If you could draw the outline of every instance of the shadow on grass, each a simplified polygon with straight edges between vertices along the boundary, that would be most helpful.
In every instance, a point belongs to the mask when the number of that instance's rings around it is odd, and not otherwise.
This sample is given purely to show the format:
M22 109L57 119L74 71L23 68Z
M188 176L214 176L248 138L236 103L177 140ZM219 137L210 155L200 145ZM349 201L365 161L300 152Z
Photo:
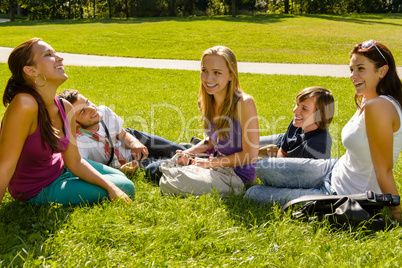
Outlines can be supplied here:
M85 208L91 208L101 203L96 203L79 206L70 206L53 203L49 205L37 205L26 202L14 201L8 193L1 204L0 209L0 267L23 267L26 259L35 258L33 259L51 258L52 252L47 250L47 240L52 238L64 229L69 226L71 217L76 209Z
M280 206L273 204L258 204L251 201L243 198L243 195L237 195L235 196L231 196L228 198L222 199L226 207L232 216L233 220L237 222L240 225L242 225L246 228L254 228L260 226L266 226L266 225L282 216L280 213Z
M47 206L36 205L24 202L15 201L3 202L0 207L0 259L4 262L1 264L19 267L23 266L25 257L29 255L37 255L39 256L46 255L46 252L39 252L45 250L42 246L48 238L54 235L65 223L75 208L72 207L57 205L56 204Z
M310 229L314 232L321 229L330 232L345 232L350 234L356 239L371 237L380 230L371 229L371 222L362 222L358 225L340 224L332 224L327 220L320 221L316 220L307 221L308 217L304 219L292 219L292 210L285 212L283 212L280 205L272 203L268 204L257 204L249 200L243 198L243 195L236 195L222 200L233 219L238 224L248 229L257 228L264 228L282 223L290 228L293 226L302 226L302 228ZM394 225L390 221L383 231L386 232L396 228L397 229L401 230L401 225ZM382 211L384 219L389 220L392 218L388 208L384 208ZM301 206L296 207L296 212Z
M369 15L299 15L308 18L315 18L334 21L339 22L348 22L360 24L380 24L392 26L402 26L402 14L373 14ZM399 23L390 22L386 22L382 21L384 19L393 19L398 20Z
M227 15L209 17L207 16L170 17L137 17L125 19L124 18L100 19L78 19L30 21L25 19L17 19L13 22L0 23L0 27L17 26L28 26L51 25L67 25L90 24L94 24L98 23L105 24L132 24L151 23L168 22L172 21L177 22L206 21L227 22L237 22L246 23L265 24L276 23L288 19L304 17L307 18L314 18L342 22L349 22L361 24L380 24L396 26L402 26L402 23L387 22L381 21L385 19L394 19L400 21L402 18L402 14L366 14L362 15L358 14L348 15L335 15L321 14L313 15L271 14L260 14L256 15L240 15L234 18L234 17Z
M267 24L272 23L279 22L285 19L295 17L292 15L278 15L266 15L244 16L239 16L235 18L228 16L216 16L212 17L202 16L198 17L194 16L188 17L157 17L159 18L150 17L140 18L142 17L123 19L124 18L102 19L85 19L63 20L53 20L31 21L18 19L13 22L9 22L1 23L0 27L17 26L29 26L52 25L67 25L90 24L94 24L98 23L105 24L132 24L151 23L168 22L172 21L177 22L205 21L215 21L254 23Z

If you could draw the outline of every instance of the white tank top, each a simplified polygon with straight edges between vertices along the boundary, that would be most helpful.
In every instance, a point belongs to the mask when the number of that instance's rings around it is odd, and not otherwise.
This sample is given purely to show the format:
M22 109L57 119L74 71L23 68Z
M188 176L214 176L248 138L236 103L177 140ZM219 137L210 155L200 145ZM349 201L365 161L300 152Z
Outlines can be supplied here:
M331 181L332 186L338 195L342 195L362 193L366 191L371 190L377 193L382 193L378 183L371 157L364 119L364 111L360 114L360 109L358 109L354 115L344 127L341 134L342 138L342 142L347 151L336 163L333 169ZM383 95L379 96L391 102L395 107L398 112L399 118L401 123L399 129L393 133L393 166L395 166L402 147L402 114L400 104L389 96Z

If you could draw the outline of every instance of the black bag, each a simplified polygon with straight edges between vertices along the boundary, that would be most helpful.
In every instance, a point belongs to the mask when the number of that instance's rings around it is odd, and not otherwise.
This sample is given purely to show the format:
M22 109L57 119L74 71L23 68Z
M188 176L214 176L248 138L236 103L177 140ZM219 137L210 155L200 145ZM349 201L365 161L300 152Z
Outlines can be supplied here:
M358 226L361 224L372 230L386 230L400 224L394 221L384 219L379 211L386 206L396 206L400 204L400 197L389 194L377 194L372 191L367 191L366 193L351 195L310 195L302 196L291 201L284 205L281 209L285 212L298 204L305 204L300 209L292 213L292 218L297 219L301 219L309 221L316 220L321 221L325 219L329 221L331 224L344 226L346 223L353 227Z

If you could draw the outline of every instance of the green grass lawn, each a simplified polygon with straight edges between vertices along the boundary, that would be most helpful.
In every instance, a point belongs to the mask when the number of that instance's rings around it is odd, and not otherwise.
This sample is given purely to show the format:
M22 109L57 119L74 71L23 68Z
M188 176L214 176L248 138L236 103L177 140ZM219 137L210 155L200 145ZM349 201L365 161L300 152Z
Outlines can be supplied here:
M275 15L241 16L234 18L229 16L213 17L157 18L138 18L122 19L46 21L32 22L18 20L14 23L0 23L0 46L13 47L32 37L40 37L53 46L57 51L87 54L148 58L187 59L198 60L205 49L217 45L224 45L230 47L235 53L240 61L337 64L348 64L349 60L348 54L355 44L370 39L374 39L387 45L394 54L397 64L402 65L402 48L400 40L402 39L402 14L369 14L367 15Z
M387 232L368 233L361 230L334 230L325 224L297 222L281 214L278 206L261 206L243 200L241 196L221 199L216 196L176 198L162 196L158 187L146 181L139 171L132 178L136 187L136 195L132 205L107 202L83 207L37 206L13 201L8 193L0 207L0 267L223 267L374 267L398 267L402 266L401 227ZM189 141L190 137L201 132L196 121L199 115L197 102L200 72L130 68L91 68L66 66L69 79L60 89L78 89L97 105L108 105L125 120L126 126L163 136L176 141ZM291 118L295 95L305 87L316 85L324 86L332 91L336 100L336 116L330 128L334 143L331 156L338 157L345 153L340 141L340 132L343 126L354 113L353 87L347 78L271 75L240 74L240 81L244 91L254 96L258 110L261 135L284 132ZM8 72L5 64L0 64L0 88L4 88ZM398 162L395 174L399 191L401 191L401 163ZM5 111L1 107L0 114Z

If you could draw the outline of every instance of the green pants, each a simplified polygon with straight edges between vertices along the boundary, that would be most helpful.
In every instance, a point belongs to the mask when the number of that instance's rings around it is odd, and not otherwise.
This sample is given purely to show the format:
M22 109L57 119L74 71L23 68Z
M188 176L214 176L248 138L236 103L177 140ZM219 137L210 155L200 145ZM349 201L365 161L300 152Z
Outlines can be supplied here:
M30 199L28 202L38 204L48 204L52 202L59 203L65 205L77 205L91 203L95 203L103 199L109 198L107 191L100 187L87 182L75 176L65 167L65 171L54 181L49 185L42 189L42 191L36 196ZM123 173L118 170L90 160L85 160L105 177L128 195L133 197L135 193L135 188L133 182L128 179Z

